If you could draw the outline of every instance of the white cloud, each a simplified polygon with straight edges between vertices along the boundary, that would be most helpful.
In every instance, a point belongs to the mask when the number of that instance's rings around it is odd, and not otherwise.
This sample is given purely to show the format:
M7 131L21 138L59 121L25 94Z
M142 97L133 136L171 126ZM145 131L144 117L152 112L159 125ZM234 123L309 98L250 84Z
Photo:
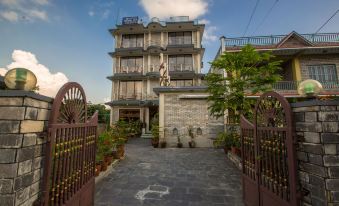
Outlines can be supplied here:
M0 4L7 5L7 6L11 6L18 5L20 2L20 0L0 0Z
M109 17L110 11L109 10L105 10L102 14L102 19L107 19Z
M47 15L45 11L41 11L37 10L33 9L35 10L29 10L27 11L27 15L32 19L38 19L42 20L47 21L48 19Z
M49 0L29 0L31 1L23 0L0 0L0 5L2 9L3 7L3 11L0 11L0 18L12 22L16 22L20 20L24 20L29 22L33 22L36 20L48 21L48 16L46 10L45 11L46 6L50 4Z
M41 5L48 5L50 3L49 0L32 0L33 2L33 3Z
M155 17L157 17L161 19L165 19L170 17L173 16L189 16L191 20L192 19L195 19L200 16L205 15L208 10L208 4L207 0L139 0L140 5L142 6L150 18Z
M213 26L207 26L204 33L203 38L204 42L208 43L211 42L215 41L219 38L215 35L215 31L217 30L217 27Z
M5 12L1 12L0 15L1 17L11 22L17 22L19 19L19 17L17 13L13 11L3 11Z
M203 24L207 25L210 24L210 21L206 19L202 19L198 21L200 23L198 24Z
M88 14L89 16L93 17L95 14L95 12L93 11L89 11Z
M62 85L69 81L68 79L63 73L59 72L52 74L49 69L45 66L39 63L35 55L29 52L20 50L13 50L12 56L13 62L6 67L8 68L0 68L0 75L4 75L8 70L19 67L28 69L32 71L36 75L37 79L37 84L39 87L38 93L48 96L54 97Z

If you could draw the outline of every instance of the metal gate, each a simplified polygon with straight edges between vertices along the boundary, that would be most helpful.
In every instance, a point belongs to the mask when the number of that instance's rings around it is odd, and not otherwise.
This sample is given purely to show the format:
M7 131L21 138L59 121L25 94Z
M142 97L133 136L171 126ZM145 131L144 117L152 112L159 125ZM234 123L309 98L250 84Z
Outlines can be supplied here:
M298 205L296 182L296 163L292 125L292 115L290 106L287 100L282 96L275 92L267 92L258 99L255 107L254 118L254 124L242 116L241 119L242 163L243 173L242 177L243 183L243 195L244 201L247 206L294 206Z
M57 205L88 206L93 205L94 199L94 187L95 183L94 178L97 131L97 125L98 117L97 113L87 120L87 104L85 94L83 88L77 83L71 82L65 84L59 91L54 100L50 116L48 128L48 141L46 147L46 159L44 173L43 198L42 205Z

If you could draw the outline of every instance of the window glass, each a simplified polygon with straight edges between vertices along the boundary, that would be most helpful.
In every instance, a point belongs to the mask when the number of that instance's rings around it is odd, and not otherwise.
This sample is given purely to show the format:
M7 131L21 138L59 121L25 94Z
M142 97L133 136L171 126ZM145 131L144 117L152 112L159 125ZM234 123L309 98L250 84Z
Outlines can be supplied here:
M184 66L185 64L184 68L185 70L192 71L193 69L193 64L192 55L185 55Z
M136 70L136 72L140 72L138 73L142 72L143 64L143 58L136 58L135 66Z
M143 35L137 35L137 47L143 47L143 43L144 39Z
M124 58L122 58L121 61L121 67L120 71L121 73L126 72L127 72L128 63L128 59Z
M171 45L175 44L175 35L176 37L175 33L171 32L172 33L168 33L169 39L168 38L168 43Z
M310 65L306 67L308 68L309 78L317 80L323 83L332 82L337 82L338 80L337 72L336 69L335 65Z
M124 93L125 95L127 90L127 86L126 82L120 82L119 95L119 99L124 99L125 98Z
M177 32L176 35L176 44L179 45L184 44L184 37L183 32Z
M192 36L191 32L184 32L184 44L192 44Z
M168 57L169 65L169 71L174 71L176 66L176 56L170 56Z

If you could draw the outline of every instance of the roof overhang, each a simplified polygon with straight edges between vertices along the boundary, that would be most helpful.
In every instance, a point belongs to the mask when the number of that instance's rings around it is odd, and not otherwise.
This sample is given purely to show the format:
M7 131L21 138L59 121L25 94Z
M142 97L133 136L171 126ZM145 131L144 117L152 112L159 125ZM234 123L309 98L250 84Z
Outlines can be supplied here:
M157 87L153 88L153 90L158 96L161 93L181 93L190 92L195 93L206 93L207 91L207 86L190 86L186 87Z

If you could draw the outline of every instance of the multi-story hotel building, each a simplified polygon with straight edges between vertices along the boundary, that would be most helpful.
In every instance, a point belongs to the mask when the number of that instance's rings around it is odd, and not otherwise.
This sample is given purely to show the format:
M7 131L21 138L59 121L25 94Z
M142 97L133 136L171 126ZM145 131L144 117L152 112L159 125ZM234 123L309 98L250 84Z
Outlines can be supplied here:
M128 17L123 19L122 23L116 26L116 28L109 30L115 40L115 48L114 52L109 53L113 60L113 75L107 78L112 81L112 96L111 101L107 104L111 106L111 124L122 118L126 120L140 120L144 126L144 132L150 131L150 121L158 111L159 100L157 95L153 92L153 88L159 87L159 68L162 63L169 72L171 87L200 86L203 76L202 71L202 60L204 53L201 43L204 30L204 25L188 19L188 17L175 17L165 22L161 22L155 17L146 25L140 22L137 17Z

